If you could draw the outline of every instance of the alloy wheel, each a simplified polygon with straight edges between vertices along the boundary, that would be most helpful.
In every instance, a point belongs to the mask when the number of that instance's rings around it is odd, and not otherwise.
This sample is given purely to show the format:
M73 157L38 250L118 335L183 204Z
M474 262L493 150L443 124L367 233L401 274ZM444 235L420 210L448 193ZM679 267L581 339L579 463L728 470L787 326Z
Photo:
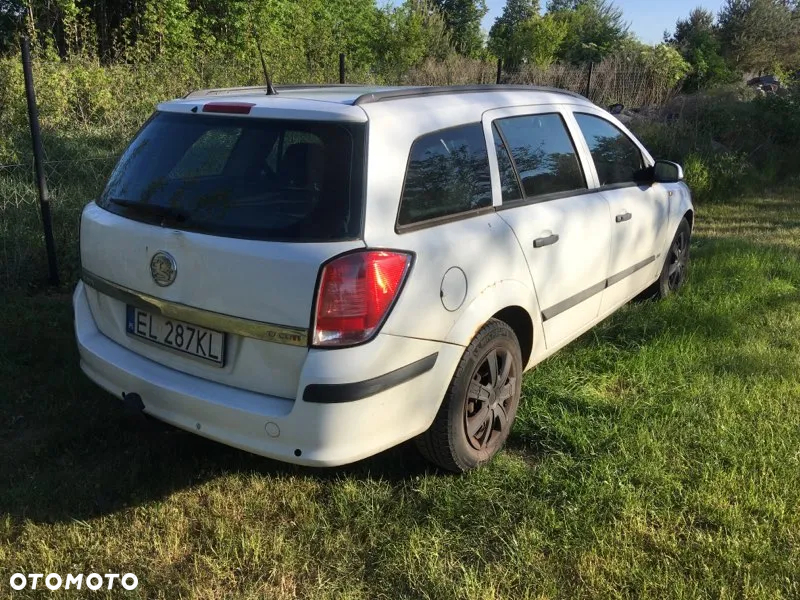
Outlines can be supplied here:
M469 443L474 449L482 451L490 450L502 443L503 433L509 429L509 413L516 387L516 378L518 377L511 352L502 348L496 348L491 351L478 366L472 377L466 394L464 416L464 431Z
M685 231L680 231L676 237L670 249L670 263L668 269L668 281L669 289L674 291L680 288L684 280L685 280L688 260L688 236Z

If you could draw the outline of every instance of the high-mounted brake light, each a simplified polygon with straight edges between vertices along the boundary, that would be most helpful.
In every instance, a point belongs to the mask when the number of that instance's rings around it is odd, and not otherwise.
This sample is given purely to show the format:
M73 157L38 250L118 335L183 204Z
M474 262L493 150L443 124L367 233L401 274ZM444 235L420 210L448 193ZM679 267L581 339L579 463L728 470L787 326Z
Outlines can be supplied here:
M381 326L397 296L410 267L412 258L410 254L401 252L368 250L347 254L333 260L323 267L316 302L314 330L312 345L324 347L339 347L356 344L369 340Z
M202 111L206 113L246 114L249 114L255 103L235 102L212 102L204 105Z

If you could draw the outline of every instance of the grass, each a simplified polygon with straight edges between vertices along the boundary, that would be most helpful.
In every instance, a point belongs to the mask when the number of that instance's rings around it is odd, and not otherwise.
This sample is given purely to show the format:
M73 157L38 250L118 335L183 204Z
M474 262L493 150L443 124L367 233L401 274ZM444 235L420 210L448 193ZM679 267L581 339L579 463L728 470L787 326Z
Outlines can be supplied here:
M699 211L690 284L681 295L662 303L633 303L527 375L523 403L508 447L491 466L460 478L435 472L405 446L344 469L315 470L274 463L187 434L154 430L126 421L114 400L90 384L79 371L72 336L69 295L5 295L0 318L0 476L0 597L40 597L39 591L11 592L8 581L13 572L134 572L140 587L125 597L154 598L594 598L627 597L692 598L800 598L800 192L790 191L724 205L706 205ZM62 590L58 597L80 597Z

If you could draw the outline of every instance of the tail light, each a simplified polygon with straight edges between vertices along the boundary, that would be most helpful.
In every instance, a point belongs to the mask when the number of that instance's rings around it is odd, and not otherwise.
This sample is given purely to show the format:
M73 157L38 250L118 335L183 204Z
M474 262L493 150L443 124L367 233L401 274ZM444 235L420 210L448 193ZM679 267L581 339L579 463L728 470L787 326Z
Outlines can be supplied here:
M369 340L380 328L396 298L411 265L412 255L403 252L370 250L346 254L327 263L322 270L316 304L314 330L312 344L319 347L339 347L356 344Z

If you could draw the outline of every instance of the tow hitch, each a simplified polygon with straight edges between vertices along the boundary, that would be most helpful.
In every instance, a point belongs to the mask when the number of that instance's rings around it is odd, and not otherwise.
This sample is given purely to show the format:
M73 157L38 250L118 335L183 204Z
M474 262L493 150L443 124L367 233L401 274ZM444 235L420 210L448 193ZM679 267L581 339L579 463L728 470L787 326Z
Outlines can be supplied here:
M123 405L125 413L130 416L144 416L143 409L144 411L144 404L140 396L135 393L123 393L122 397L123 399Z

